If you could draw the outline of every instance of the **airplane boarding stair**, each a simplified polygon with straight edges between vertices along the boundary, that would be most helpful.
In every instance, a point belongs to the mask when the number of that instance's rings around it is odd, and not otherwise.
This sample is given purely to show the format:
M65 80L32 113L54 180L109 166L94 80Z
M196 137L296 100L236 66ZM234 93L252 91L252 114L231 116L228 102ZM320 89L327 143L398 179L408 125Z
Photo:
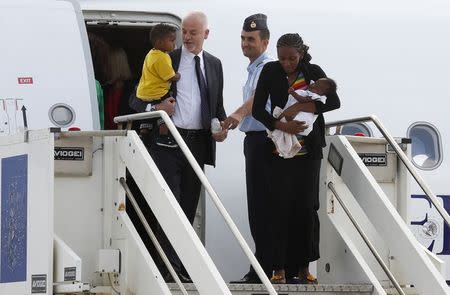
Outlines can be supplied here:
M398 203L393 205L345 136L327 136L328 143L323 164L321 184L321 195L322 211L327 213L323 218L328 219L348 249L350 259L343 258L334 263L324 262L328 259L322 259L318 266L328 274L319 277L324 284L315 286L303 286L283 285L275 286L275 290L280 294L299 294L311 292L329 294L349 293L394 294L398 293L403 294L445 294L449 291L445 281L433 262L442 270L441 262L419 244L415 239L405 222L397 211L396 207L406 216L407 205L400 195L408 192L405 169L390 166L392 177L396 178L395 189ZM262 285L229 285L232 294L267 294ZM333 235L327 236L321 235L323 252L329 255L338 248L330 237L337 238ZM367 146L388 147L386 139L367 139ZM197 295L195 285L187 285L187 289ZM388 160L396 159L397 155L392 152ZM178 295L177 286L171 285L171 289ZM351 279L351 276L356 272L360 274ZM345 260L355 260L356 264ZM333 280L340 276L341 281ZM365 196L358 199L356 195ZM388 266L386 260L391 260ZM329 270L331 263L333 271ZM393 163L397 166L397 160Z
M29 155L30 169L29 203L28 212L30 221L38 220L45 226L30 228L33 239L27 246L46 250L46 256L30 251L29 269L36 275L24 283L0 284L0 290L13 295L27 293L29 286L35 286L41 294L117 294L131 295L152 294L253 295L340 294L450 294L442 274L443 264L416 241L404 220L407 208L402 195L408 192L405 179L406 171L398 164L396 154L386 155L387 164L380 173L364 165L360 151L366 148L365 153L370 155L370 149L386 148L388 139L358 138L339 136L327 136L320 182L321 256L317 266L320 285L271 285L265 276L260 276L265 284L257 285L226 284L183 212L138 135L133 131L126 130L106 131L81 131L67 132L42 130L26 132L27 136L3 137L0 141L3 172L11 168L8 161L17 161L24 167L28 164L23 155ZM194 284L182 284L174 274L176 283L166 283L126 211L126 194L139 215L139 209L127 184L127 169L187 270ZM128 123L132 120L162 116L202 182L209 195L257 272L264 273L203 173L198 166L167 115L163 111L115 118L117 122ZM36 214L44 208L54 208L54 214L48 213L45 221ZM140 219L148 235L155 240L146 219L141 214ZM393 181L393 185L386 187L386 179L379 181L379 174ZM52 158L46 149L55 151L54 171ZM55 240L51 251L49 240ZM42 191L49 197L42 199ZM14 184L17 177L12 174ZM399 147L394 141L391 146ZM392 191L397 196L392 199Z
M35 226L29 227L27 235L30 239L27 245L12 241L19 253L28 253L27 266L33 276L27 279L25 268L20 268L14 275L18 277L24 275L23 281L0 283L0 294L29 294L31 290L40 294L137 294L269 294L264 285L226 285L173 197L167 194L167 185L159 183L161 178L144 147L135 132L120 131L82 132L52 132L47 129L0 138L0 152L2 156L3 186L15 190L12 200L2 197L4 211L9 207L13 215L2 215L2 224L8 223L12 217L17 221L26 219ZM154 262L123 207L125 191L122 186L126 171L125 166L133 173L144 195L151 191L149 203L152 207L161 211L160 222L165 229L175 233L168 235L196 284L185 284L183 293L173 284L165 284ZM305 293L324 294L371 294L371 286L283 286L274 287L278 292L272 294L301 294ZM68 157L75 157L75 151L90 151L82 155L84 160L61 166L62 159L54 161L54 151L65 151ZM104 200L94 200L95 194L85 194L85 188L92 189L100 184L104 190ZM16 198L26 198L27 202L18 207L9 203ZM17 224L16 233L22 236L27 229L26 224ZM25 215L16 216L17 210L29 213ZM28 178L28 192L22 189ZM103 235L103 243L94 240ZM107 180L103 183L98 180L102 177ZM28 206L28 210L22 210L23 206ZM22 264L25 260L15 261ZM98 201L101 209L96 205ZM170 220L163 217L170 216Z
M384 294L397 291L406 294L450 294L450 290L444 278L444 263L419 243L409 228L408 214L409 202L408 170L427 194L430 200L448 223L448 215L413 167L408 158L408 140L401 141L400 145L393 139L375 116L371 116L348 121L355 122L373 121L385 138L372 138L353 136L327 136L327 146L324 150L324 157L320 182L320 197L321 207L319 213L321 221L321 258L318 263L318 274L322 282L328 283L339 282L351 283L369 281L374 287L374 294ZM330 123L328 127L336 126L347 122L342 121L334 124Z
M129 132L117 149L118 154L111 153L111 159L122 159L123 163L130 172L148 203L186 267L195 284L167 284L173 294L220 294L212 291L211 286L205 286L202 290L198 280L203 279L206 273L210 272L217 276L218 274L208 255L202 246L191 226L186 219L176 201L146 150L139 137L133 132ZM229 284L228 286L220 285L220 290L225 293L238 294L280 294L287 295L311 293L318 294L372 294L373 288L370 282L366 284L335 284L311 286L280 285L272 287L272 285L249 285ZM248 248L226 212L221 206L220 201L216 200L216 205L223 215L225 219L251 261L255 258ZM192 160L191 165L196 169L200 179L211 197L218 198L201 169L195 167L196 163ZM119 175L114 178L119 180L139 215L141 215L140 210L134 200L135 198L127 186L124 177ZM168 121L168 125L184 153L189 159L190 153L172 123ZM117 117L116 122L128 122L132 119L139 119L143 116L150 116L146 114ZM183 253L183 247L187 247L186 240L193 243L191 250L199 251L197 255ZM146 228L149 235L154 236L142 215L141 220ZM208 262L201 266L198 262L202 256ZM252 261L257 271L261 271L256 261ZM160 115L165 119L166 113L156 113L152 116ZM172 216L177 216L176 222L172 221ZM274 289L268 291L267 286ZM220 274L217 279L221 282ZM169 221L166 216L171 216ZM126 226L132 227L132 223ZM119 170L124 171L123 167Z

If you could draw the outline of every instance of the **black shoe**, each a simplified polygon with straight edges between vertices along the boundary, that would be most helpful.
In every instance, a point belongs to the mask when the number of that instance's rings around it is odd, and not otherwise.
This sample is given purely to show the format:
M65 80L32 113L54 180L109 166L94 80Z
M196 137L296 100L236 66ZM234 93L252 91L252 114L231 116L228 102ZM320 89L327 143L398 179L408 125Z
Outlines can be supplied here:
M261 280L259 278L256 273L250 272L248 272L241 280L235 281L230 281L230 284L261 284Z
M175 148L179 146L178 145L172 136L168 135L161 135L156 138L156 143L157 145L171 148Z
M188 274L184 274L180 272L181 273L177 273L182 283L193 283L192 279L190 278Z
M182 283L192 283L192 282L191 278L187 275L186 275L181 272L176 272L179 278ZM174 283L175 281L171 274L168 271L167 273L163 275L163 279L164 279L166 283Z

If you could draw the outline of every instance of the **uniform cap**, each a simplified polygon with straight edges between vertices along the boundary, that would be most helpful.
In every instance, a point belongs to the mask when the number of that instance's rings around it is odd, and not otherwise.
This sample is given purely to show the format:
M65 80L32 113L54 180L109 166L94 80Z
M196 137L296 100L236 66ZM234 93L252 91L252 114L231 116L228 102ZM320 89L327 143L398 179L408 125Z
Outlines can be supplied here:
M245 19L243 25L243 30L249 32L253 31L260 30L268 29L267 24L267 17L265 14L259 13L250 16Z

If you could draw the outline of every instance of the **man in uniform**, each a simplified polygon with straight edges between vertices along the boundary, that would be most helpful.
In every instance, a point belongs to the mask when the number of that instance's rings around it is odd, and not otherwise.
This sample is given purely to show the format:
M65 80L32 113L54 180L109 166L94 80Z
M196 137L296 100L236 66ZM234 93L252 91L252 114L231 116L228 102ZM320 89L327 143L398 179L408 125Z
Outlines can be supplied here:
M271 143L267 136L264 125L252 117L252 110L253 98L261 70L266 63L272 60L266 52L268 46L270 35L267 25L267 16L263 14L255 14L245 18L241 35L241 47L244 55L248 58L250 63L247 68L248 77L244 87L243 96L244 103L224 121L224 128L234 129L240 123L240 130L246 134L244 141L244 150L246 169L246 179L249 222L252 236L255 244L255 255L268 277L272 277L272 268L270 240L267 232L269 217L267 213L269 205L267 201L269 189L268 185L270 181L268 174L271 148ZM254 269L250 266L250 270L241 280L230 283L261 283Z

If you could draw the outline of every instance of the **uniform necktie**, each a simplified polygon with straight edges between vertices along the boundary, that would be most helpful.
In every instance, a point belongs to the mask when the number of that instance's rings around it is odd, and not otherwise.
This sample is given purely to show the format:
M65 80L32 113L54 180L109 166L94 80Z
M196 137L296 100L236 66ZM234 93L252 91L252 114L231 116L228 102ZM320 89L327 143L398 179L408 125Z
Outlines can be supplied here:
M205 79L201 70L200 61L200 57L196 55L194 58L195 60L195 70L199 87L201 100L201 120L203 129L210 129L211 119L208 97L208 92L206 83Z

